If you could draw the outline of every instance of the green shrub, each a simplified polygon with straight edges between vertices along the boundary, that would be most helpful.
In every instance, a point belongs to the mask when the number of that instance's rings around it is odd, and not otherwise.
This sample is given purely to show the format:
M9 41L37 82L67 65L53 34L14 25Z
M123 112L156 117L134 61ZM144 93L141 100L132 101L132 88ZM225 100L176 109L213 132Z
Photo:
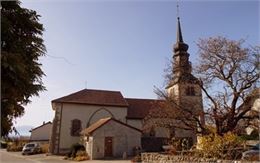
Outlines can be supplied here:
M83 145L76 143L77 144L73 144L70 149L70 151L68 155L68 157L75 158L76 156L77 151L81 151L79 150L84 151L85 151L85 147Z
M28 140L22 140L16 139L14 140L13 140L7 143L7 151L13 152L22 151L23 146L27 143L28 143Z
M137 163L142 162L141 156L139 155L135 156L131 161L134 163Z
M40 144L41 152L42 153L48 153L49 149L49 144L42 144L41 146Z
M232 159L236 159L240 154L243 142L238 136L232 133L227 133L222 136L216 135L217 134L212 134L207 136L201 137L201 139L199 145L200 150L196 153L203 157L209 158Z
M72 160L79 161L89 160L90 158L84 149L84 152L83 150L79 150L78 152L77 150L76 157Z
M7 151L10 152L15 152L22 151L23 147L23 144L9 143L7 146Z

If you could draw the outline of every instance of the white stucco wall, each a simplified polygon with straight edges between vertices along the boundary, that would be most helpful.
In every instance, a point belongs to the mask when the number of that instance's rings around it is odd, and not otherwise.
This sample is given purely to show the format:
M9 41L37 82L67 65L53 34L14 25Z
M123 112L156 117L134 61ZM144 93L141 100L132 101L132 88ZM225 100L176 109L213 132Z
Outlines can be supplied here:
M95 159L102 158L104 157L105 143L105 137L112 137L113 147L113 156L116 157L122 157L124 152L127 152L128 156L133 154L133 148L137 146L141 147L141 132L123 125L111 120L107 123L101 127L96 130L92 135L93 137L93 141L92 158Z
M36 141L38 140L42 141L40 140L49 140L51 135L52 124L49 123L45 125L38 128L34 130L32 130L30 138L30 140Z
M67 104L63 103L63 107L61 104L62 110L61 127L60 140L60 144L59 146L61 150L69 149L73 143L74 144L80 142L80 137L71 136L71 122L73 119L77 119L81 120L82 125L82 129L86 128L87 124L88 123L91 116L92 116L92 120L91 118L90 124L94 123L95 122L101 118L110 117L112 116L106 111L103 109L106 109L112 113L115 119L119 120L125 123L126 121L125 116L126 118L127 113L127 109L126 107L122 107L102 106L89 105L71 104ZM100 109L102 109L100 111L96 112L96 111ZM96 113L93 117L93 113Z
M84 138L86 151L88 155L89 155L91 160L94 158L92 158L93 144L93 137L91 136L87 137L89 138L85 137Z
M178 84L174 85L173 86L168 88L167 91L168 94L170 95L170 94L176 97L180 96L179 95L180 90L178 89L180 89Z

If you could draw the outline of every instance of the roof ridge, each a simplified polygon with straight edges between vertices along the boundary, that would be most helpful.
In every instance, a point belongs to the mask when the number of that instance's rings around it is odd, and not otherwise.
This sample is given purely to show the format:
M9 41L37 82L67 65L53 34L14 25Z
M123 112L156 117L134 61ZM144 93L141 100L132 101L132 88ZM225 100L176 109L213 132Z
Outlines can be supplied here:
M82 89L82 90L72 93L69 94L56 99L55 99L50 102L53 102L64 98L69 96L74 95L87 89Z
M52 122L50 121L47 122L37 127L31 129L30 132L34 130L44 126L48 124L52 124Z
M122 107L128 106L127 102L120 91L101 90L93 89L83 89L74 93L69 94L69 95L58 98L51 101L53 103L57 102L64 103L84 104L95 105L117 106L124 106Z
M125 98L126 100L130 99L128 100L147 100L160 101L165 101L162 99L155 99L141 98Z
M121 94L121 91L112 90L108 90L98 89L82 89L85 90L94 91L98 91L111 92L120 92Z
M101 120L109 120L114 118L110 117L105 117L107 118L102 118L95 122L97 122Z
M66 97L77 94L84 91L98 91L102 92L100 91L105 92L114 92L119 93L123 96L121 92L119 91L106 90L96 89L83 89L76 92L72 93L69 94L56 99L52 100L52 102L58 100L59 100Z
M87 134L90 134L107 123L110 121L114 121L118 123L128 127L136 130L140 132L142 132L141 130L130 125L114 118L112 117L105 117L107 118L102 118L98 120L94 123L90 125L90 126L86 128L81 131L81 134L83 134L87 132L89 133Z

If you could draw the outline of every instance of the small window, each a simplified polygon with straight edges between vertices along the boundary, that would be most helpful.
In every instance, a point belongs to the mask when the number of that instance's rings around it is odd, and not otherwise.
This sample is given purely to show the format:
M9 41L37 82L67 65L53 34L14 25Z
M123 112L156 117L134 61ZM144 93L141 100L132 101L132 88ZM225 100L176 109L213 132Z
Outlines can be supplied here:
M186 95L189 96L195 96L195 91L194 87L190 86L189 85L186 89Z
M77 119L73 119L75 120L72 120L71 129L71 136L80 136L81 126L81 121Z

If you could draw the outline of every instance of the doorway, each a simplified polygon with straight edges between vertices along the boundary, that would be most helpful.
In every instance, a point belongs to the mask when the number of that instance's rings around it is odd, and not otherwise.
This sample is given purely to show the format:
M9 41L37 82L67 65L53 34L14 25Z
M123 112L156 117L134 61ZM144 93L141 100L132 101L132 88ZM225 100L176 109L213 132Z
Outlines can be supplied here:
M105 157L113 157L113 141L112 137L105 137L105 150L104 154L105 152Z

